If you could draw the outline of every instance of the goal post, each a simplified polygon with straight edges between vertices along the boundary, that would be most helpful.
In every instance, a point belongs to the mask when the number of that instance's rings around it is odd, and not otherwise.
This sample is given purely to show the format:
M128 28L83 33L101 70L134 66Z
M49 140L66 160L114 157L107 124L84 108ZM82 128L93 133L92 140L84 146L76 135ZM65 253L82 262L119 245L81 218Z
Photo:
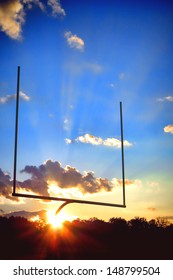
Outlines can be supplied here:
M16 100L16 104L15 125L15 129L14 150L14 157L13 178L13 189L12 196L19 197L36 199L60 201L64 202L62 206L60 206L60 210L66 205L70 203L78 203L83 204L98 205L103 206L120 207L124 208L126 207L125 194L125 173L124 152L124 145L123 126L123 116L122 103L120 100L120 117L121 139L121 156L122 178L122 203L120 204L101 202L93 201L78 199L71 199L62 197L46 196L30 194L21 193L17 192L16 188L17 186L16 181L17 183L16 177L17 171L17 167L18 145L18 134L19 118L19 114L20 92L20 66L18 66L17 73L17 83Z

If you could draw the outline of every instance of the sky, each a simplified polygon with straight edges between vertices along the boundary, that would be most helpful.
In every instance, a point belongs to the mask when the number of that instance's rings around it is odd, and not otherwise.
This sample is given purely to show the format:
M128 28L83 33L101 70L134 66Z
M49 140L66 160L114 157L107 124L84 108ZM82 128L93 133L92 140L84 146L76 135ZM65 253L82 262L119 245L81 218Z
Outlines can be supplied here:
M34 211L45 209L57 209L62 203L12 197L13 164L14 160L14 143L17 67L21 66L20 89L19 125L17 176L17 191L21 192L111 203L122 203L122 182L119 104L122 100L123 110L126 190L126 208L119 208L74 204L68 205L64 210L69 216L84 219L95 217L106 220L112 217L122 217L128 219L135 217L144 217L148 219L159 217L167 217L173 219L173 68L172 60L173 48L173 1L79 0L0 0L0 207L2 214L19 210Z

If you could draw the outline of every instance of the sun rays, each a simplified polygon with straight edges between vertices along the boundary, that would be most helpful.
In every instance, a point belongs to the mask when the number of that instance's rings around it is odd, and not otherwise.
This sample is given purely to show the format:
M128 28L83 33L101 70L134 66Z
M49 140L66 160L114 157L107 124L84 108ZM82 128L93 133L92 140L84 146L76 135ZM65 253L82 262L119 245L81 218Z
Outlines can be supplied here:
M77 218L76 216L71 216L64 212L61 212L56 215L54 210L50 209L52 210L48 210L47 213L46 217L47 219L47 224L50 224L54 229L58 228L62 228L65 221L71 221Z

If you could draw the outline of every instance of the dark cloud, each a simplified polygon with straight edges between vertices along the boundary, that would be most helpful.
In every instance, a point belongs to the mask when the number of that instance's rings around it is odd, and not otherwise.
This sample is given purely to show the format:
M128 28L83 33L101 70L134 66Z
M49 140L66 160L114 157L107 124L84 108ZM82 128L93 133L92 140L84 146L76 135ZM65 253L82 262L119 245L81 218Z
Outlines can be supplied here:
M33 179L30 179L26 180L22 182L18 182L18 186L21 188L22 188L28 191L31 191L40 195L49 196L48 189L48 185L46 181L45 180Z
M49 195L48 191L48 187L47 182L44 181L44 179L34 178L30 179L28 179L22 182L18 181L15 183L17 183L17 187L20 188L24 189L28 191L31 191L38 194L47 196ZM18 197L14 197L12 196L13 188L13 182L8 174L4 173L0 168L0 196L3 196L8 199L15 201L19 201L19 199Z
M20 200L16 197L12 197L12 183L11 178L8 174L4 173L0 168L0 196L3 196L8 199L17 201Z
M99 190L111 191L112 189L112 185L107 179L103 178L97 178L95 177L93 172L86 172L82 175L76 168L69 166L69 165L64 168L62 167L60 163L56 161L54 162L50 160L49 160L44 164L40 165L39 167L33 166L27 166L20 172L24 172L31 175L31 180L28 182L30 183L34 181L39 183L39 189L37 186L37 190L40 192L42 189L45 193L48 187L47 182L53 182L63 189L67 188L76 187L83 193L95 193L101 191ZM26 181L22 183L23 188L25 184L25 186L27 186L27 182ZM29 185L29 189L31 189L30 187Z
M99 178L95 176L94 172L88 171L83 173L83 174L76 169L77 168L67 165L64 169L58 161L47 160L45 163L37 167L37 166L28 165L20 172L30 175L30 178L21 182L22 181L17 181L16 183L18 190L18 192L22 192L22 189L29 192L33 192L40 195L49 196L49 185L52 183L62 189L77 188L82 194L91 193L89 194L97 193L103 190L107 192L111 192L113 187L122 186L122 181L114 178L111 182L105 178ZM10 176L3 172L0 168L0 195L12 200L20 200L16 197L12 197L12 186L13 182ZM133 181L125 180L127 185L135 183Z

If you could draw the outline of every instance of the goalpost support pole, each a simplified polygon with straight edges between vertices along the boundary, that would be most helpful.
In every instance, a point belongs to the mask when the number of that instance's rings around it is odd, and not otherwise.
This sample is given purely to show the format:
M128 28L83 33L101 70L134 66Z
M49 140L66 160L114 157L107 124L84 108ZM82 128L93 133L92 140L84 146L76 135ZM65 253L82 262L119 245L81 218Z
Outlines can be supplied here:
M121 151L122 161L121 159L122 163L122 180L123 196L123 203L124 207L126 205L125 198L125 174L124 159L124 142L123 127L123 121L122 106L122 102L120 102L120 119L121 135Z
M19 106L19 98L20 82L20 66L18 66L17 75L17 83L16 100L16 110L15 127L15 135L14 152L14 169L13 186L13 194L17 193L16 192L16 179L17 163L17 155L18 133L18 122Z

